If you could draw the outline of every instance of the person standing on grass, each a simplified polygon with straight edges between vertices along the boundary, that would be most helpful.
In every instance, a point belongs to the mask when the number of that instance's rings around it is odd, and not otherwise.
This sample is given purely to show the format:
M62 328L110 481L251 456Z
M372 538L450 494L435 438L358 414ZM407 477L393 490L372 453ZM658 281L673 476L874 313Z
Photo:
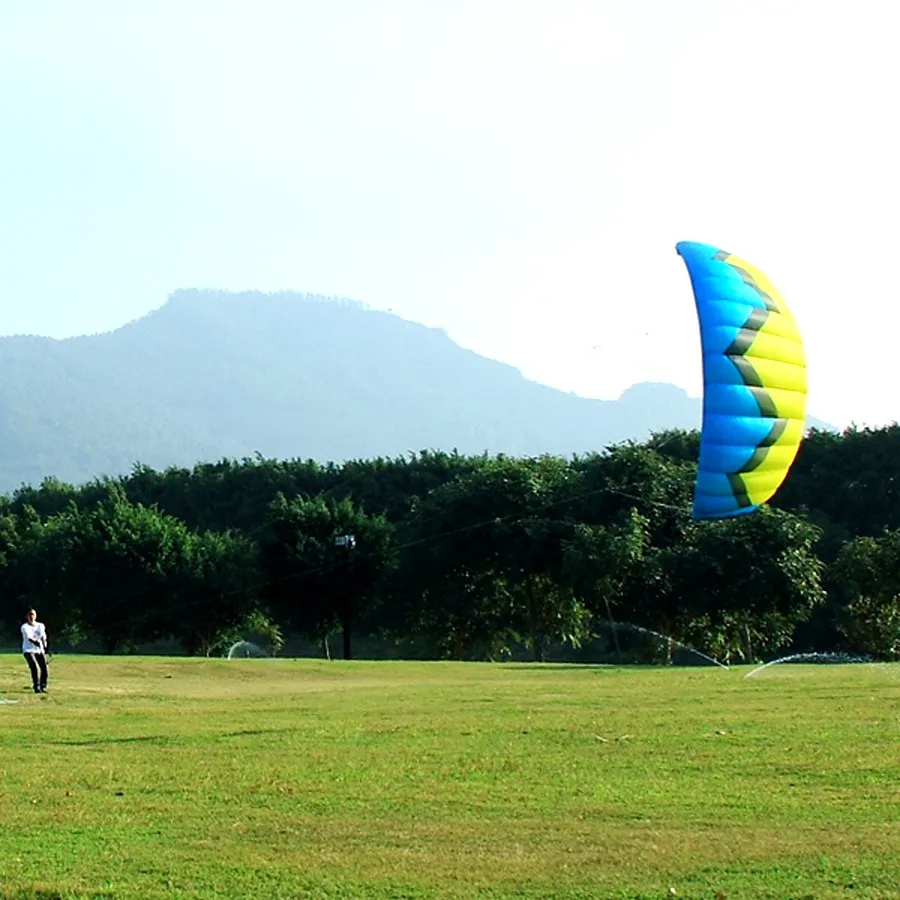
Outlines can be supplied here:
M48 677L48 670L46 658L47 642L47 633L44 624L37 621L35 609L29 609L26 615L26 622L21 626L22 642L22 651L30 669L35 693L45 693Z

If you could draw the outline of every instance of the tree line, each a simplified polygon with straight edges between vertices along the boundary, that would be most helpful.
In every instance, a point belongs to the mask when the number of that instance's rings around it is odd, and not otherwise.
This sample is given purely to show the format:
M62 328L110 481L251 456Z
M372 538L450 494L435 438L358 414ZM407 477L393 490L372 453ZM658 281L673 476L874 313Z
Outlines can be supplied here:
M247 636L278 652L290 636L300 636L330 654L351 658L360 642L377 641L383 654L444 658L667 659L678 646L688 646L719 660L754 661L777 652L840 651L887 659L900 658L900 425L883 428L809 432L787 481L772 503L753 514L715 522L694 522L690 513L700 434L676 429L583 456L519 458L426 451L406 456L321 464L311 460L242 459L157 470L138 464L129 475L74 486L50 477L0 498L0 620L13 640L26 608L34 606L64 644L127 653L160 641L175 642L185 654L215 654ZM642 645L636 637L649 632L666 639Z

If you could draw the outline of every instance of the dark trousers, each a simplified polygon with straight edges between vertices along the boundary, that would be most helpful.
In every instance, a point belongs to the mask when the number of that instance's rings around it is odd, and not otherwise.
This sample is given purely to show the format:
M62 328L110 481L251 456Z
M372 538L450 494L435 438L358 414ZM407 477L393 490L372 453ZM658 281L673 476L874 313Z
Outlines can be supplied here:
M48 671L45 655L42 653L24 653L23 655L28 663L31 673L35 692L46 690Z

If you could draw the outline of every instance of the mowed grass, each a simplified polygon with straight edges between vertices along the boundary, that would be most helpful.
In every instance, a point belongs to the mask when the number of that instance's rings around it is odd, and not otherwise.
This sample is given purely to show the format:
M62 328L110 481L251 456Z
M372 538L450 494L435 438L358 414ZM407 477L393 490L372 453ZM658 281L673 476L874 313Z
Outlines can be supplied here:
M900 898L900 666L776 666L747 679L748 668L626 668L507 664L59 657L51 664L51 692L41 698L23 690L30 680L22 658L0 655L0 698L20 700L0 707L0 898L427 898L834 898Z

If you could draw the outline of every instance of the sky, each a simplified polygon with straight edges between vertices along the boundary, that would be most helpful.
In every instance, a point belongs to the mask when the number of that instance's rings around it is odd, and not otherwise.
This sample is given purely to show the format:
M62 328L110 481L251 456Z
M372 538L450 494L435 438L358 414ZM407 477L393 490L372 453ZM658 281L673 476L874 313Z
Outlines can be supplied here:
M813 0L308 0L153 0L0 0L0 334L78 335L114 329L161 306L178 288L289 290L345 297L439 328L464 347L515 366L527 377L582 396L613 399L635 382L665 380L701 396L700 338L689 280L673 245L681 239L712 243L754 263L776 283L797 318L808 351L809 413L836 426L888 424L900 416L893 368L900 313L895 267L900 199L900 130L894 121L900 64L882 0L830 3Z

